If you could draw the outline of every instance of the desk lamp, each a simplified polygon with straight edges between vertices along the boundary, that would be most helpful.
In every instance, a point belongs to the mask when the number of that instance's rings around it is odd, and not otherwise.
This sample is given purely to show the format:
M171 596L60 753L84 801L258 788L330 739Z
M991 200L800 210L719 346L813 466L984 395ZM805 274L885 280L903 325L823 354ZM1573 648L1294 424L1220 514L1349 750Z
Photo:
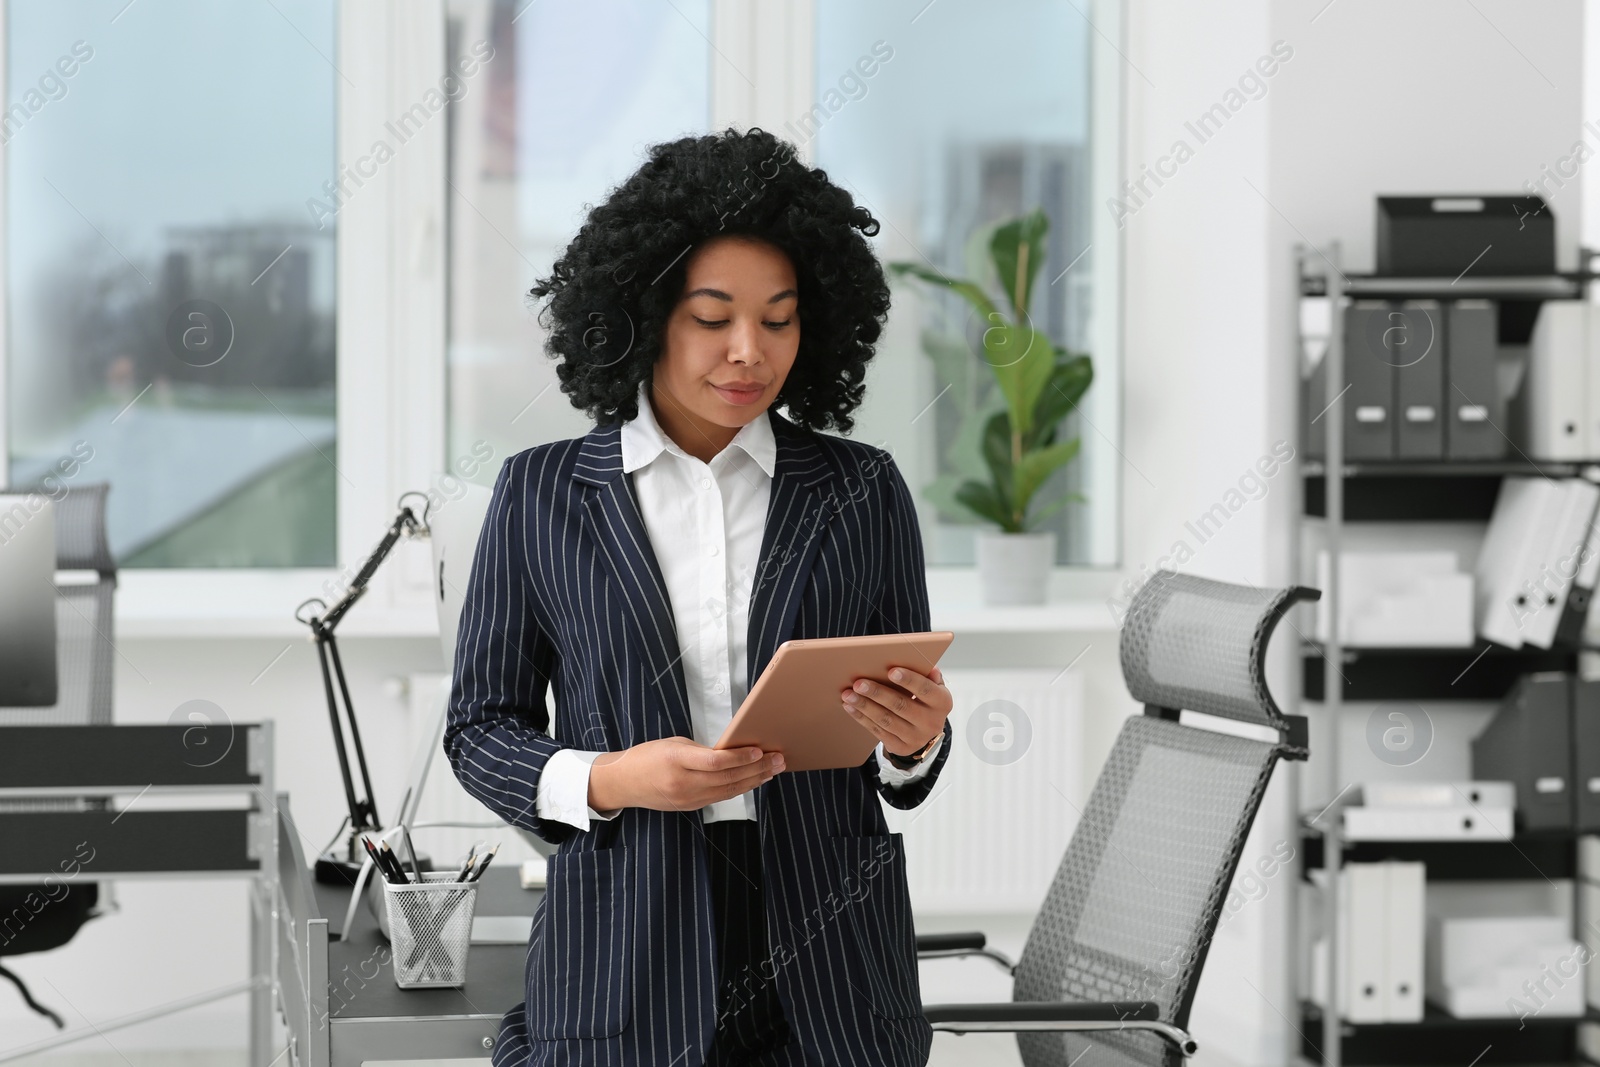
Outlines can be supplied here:
M342 847L336 844L315 860L315 877L321 882L354 886L365 854L360 842L361 834L376 833L381 827L359 730L334 635L334 628L366 591L368 581L401 538L427 538L428 499L422 492L410 491L398 498L399 514L345 590L331 605L319 598L309 598L295 609L295 618L309 627L317 648L331 724L347 802L349 832ZM340 696L365 796L357 798L340 712ZM424 504L420 520L405 502L409 496L422 497ZM321 614L303 614L312 605L322 609ZM338 695L333 684L336 676L338 685Z

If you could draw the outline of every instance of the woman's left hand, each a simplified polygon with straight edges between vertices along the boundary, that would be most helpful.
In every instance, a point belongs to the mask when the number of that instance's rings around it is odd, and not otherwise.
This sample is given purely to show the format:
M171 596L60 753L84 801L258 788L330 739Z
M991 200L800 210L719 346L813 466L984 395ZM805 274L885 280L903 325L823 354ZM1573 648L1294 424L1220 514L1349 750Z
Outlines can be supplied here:
M891 670L890 679L895 685L887 686L867 678L856 678L853 690L841 690L842 707L881 741L886 752L902 756L912 756L943 730L944 724L953 707L953 697L943 683L942 672L935 666L927 676L901 666Z

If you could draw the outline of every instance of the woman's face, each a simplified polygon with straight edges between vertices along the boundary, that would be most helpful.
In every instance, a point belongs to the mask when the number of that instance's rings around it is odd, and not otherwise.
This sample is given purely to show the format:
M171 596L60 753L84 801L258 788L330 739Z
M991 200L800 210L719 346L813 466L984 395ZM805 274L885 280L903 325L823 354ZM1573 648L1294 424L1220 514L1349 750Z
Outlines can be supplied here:
M655 366L653 379L658 421L677 440L681 430L713 443L712 455L726 443L738 429L764 413L778 395L795 360L800 337L797 283L793 266L784 252L761 240L737 236L713 237L689 253L683 292L666 325L663 350ZM679 441L692 454L701 451Z

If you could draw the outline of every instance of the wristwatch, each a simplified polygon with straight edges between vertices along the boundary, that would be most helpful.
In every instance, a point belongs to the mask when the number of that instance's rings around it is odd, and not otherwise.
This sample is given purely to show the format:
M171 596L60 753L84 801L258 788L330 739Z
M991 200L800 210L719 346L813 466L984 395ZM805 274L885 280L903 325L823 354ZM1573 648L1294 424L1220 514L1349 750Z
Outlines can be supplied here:
M943 729L917 752L909 756L903 756L892 753L885 750L884 755L891 764L901 770L909 771L915 768L931 751L943 736Z

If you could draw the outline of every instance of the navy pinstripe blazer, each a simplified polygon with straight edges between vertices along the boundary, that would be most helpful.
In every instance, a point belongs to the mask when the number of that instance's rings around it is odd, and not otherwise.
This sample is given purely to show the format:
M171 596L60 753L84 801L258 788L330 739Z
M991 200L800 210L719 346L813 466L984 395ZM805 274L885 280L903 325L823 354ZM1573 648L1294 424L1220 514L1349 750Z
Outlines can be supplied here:
M461 619L444 747L463 787L503 818L561 847L549 860L547 893L535 916L525 971L525 1003L507 1013L493 1063L699 1066L714 1033L716 965L705 839L700 813L631 808L587 831L537 817L534 802L542 767L562 747L614 750L669 736L693 736L669 596L620 455L620 423L515 454L500 470L471 568ZM932 1032L923 1016L901 834L889 834L878 797L901 809L915 807L931 792L951 747L949 723L929 774L897 790L881 782L873 755L855 769L781 773L756 791L771 957L758 978L774 982L796 1037L789 1062L874 1067L926 1064ZM803 429L769 408L776 444L775 473L749 612L749 686L785 639L922 631L930 628L924 556L911 495L890 454L871 445ZM553 737L544 700L550 683L556 697Z

